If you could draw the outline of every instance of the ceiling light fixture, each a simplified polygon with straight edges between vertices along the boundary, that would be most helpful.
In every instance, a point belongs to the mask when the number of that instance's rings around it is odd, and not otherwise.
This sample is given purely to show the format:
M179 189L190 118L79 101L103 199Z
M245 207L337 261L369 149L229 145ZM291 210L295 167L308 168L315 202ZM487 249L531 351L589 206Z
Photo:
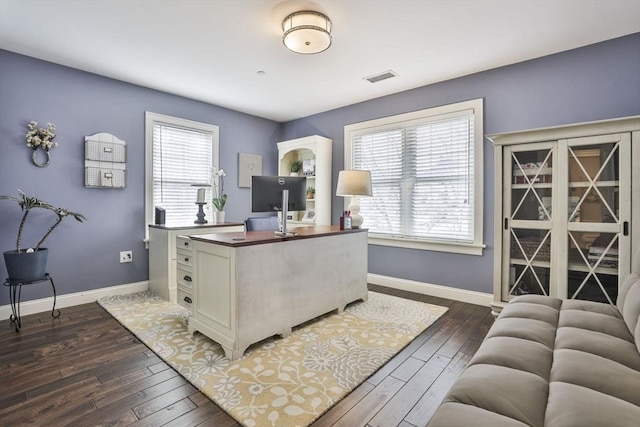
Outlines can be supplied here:
M329 18L321 13L313 11L299 11L289 15L283 20L282 27L284 32L283 39L284 45L290 50L296 53L305 54L316 54L328 49L332 41L331 32L332 28L332 24Z

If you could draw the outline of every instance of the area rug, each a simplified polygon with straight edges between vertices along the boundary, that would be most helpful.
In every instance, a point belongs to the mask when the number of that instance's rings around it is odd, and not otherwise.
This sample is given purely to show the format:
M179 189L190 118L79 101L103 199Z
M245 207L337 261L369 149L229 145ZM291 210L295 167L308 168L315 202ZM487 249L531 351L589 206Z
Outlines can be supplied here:
M226 358L220 346L202 334L190 335L187 330L189 312L180 306L166 301L148 292L102 298L97 302L153 351L203 393L245 427L307 426L359 385L448 310L447 308L371 292L366 303L360 302L351 304L342 312L325 315L294 329L293 334L283 339L274 337L251 346L240 360L232 362Z

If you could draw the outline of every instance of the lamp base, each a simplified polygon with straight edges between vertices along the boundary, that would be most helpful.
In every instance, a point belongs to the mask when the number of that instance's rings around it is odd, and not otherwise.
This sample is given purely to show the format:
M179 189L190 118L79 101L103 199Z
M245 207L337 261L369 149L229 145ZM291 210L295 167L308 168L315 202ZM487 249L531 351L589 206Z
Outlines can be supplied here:
M363 217L356 213L355 215L352 211L351 215L351 228L354 229L359 229L363 222Z
M351 228L355 229L359 229L363 222L363 217L359 214L360 208L357 196L355 196L351 198L351 200L348 209L350 211L351 221Z

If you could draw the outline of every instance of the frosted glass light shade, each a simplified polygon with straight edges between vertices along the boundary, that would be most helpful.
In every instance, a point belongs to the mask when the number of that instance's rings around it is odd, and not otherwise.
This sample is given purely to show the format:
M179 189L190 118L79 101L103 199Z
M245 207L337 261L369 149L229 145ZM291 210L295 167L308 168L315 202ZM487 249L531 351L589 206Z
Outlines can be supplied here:
M372 191L371 175L370 171L360 170L342 170L344 171L339 171L336 194L338 196L372 196Z
M329 48L332 42L331 31L332 25L330 19L323 14L313 11L300 11L288 15L283 21L282 27L284 32L283 39L284 45L291 51L302 54L312 54L319 53Z

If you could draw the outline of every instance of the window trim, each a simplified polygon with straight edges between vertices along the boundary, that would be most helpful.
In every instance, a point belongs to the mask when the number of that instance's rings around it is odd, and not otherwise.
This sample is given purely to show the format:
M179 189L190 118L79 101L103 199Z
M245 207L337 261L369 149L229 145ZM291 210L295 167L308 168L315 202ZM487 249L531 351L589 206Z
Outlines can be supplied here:
M369 233L368 243L374 245L447 252L474 255L482 255L483 250L486 246L483 242L483 208L484 189L483 178L484 173L483 152L483 98L471 100L392 116L385 117L352 124L344 126L344 169L352 169L352 136L367 131L375 131L377 127L381 130L389 126L424 120L431 120L466 110L473 110L474 120L474 234L472 243L459 243L452 241L439 241L434 239L410 238L372 233ZM348 198L344 198L344 209L346 209L349 202Z
M219 127L216 125L146 111L145 114L145 227L145 237L144 242L148 245L149 237L149 225L154 224L153 187L153 128L155 123L159 122L178 127L211 133L213 137L212 156L212 163L215 167L219 167Z

